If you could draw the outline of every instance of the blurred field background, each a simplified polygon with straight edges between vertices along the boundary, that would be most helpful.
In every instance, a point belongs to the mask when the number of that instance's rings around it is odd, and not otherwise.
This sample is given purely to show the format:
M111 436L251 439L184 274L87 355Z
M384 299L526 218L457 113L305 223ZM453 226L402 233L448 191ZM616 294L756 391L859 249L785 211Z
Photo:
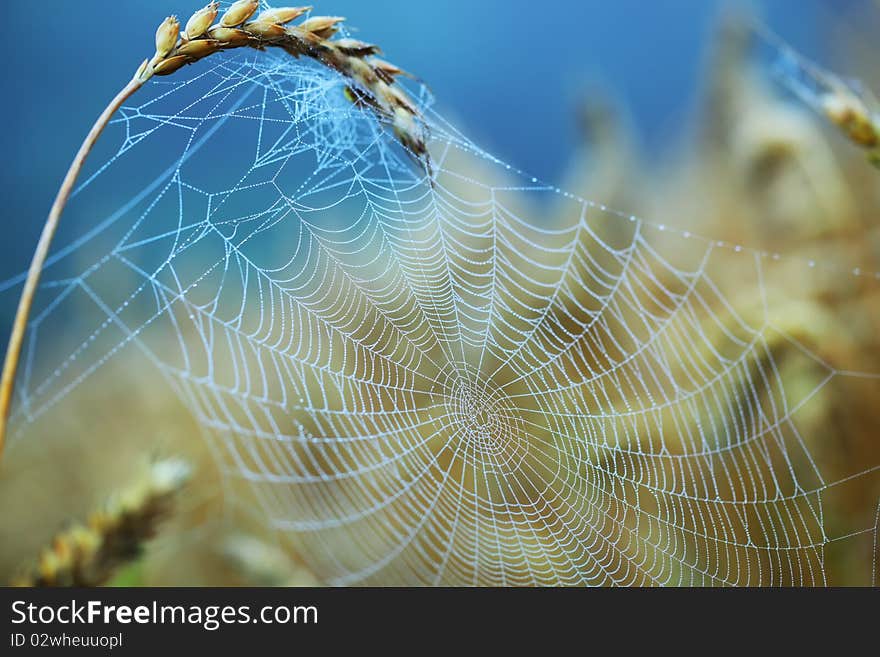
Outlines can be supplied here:
M671 226L763 250L873 271L880 269L880 176L850 144L771 82L741 35L744 20L757 15L798 49L830 68L880 91L880 51L870 38L880 30L880 7L874 2L768 2L749 7L718 2L547 2L538 11L525 3L363 3L341 0L320 10L346 15L359 36L381 44L394 61L426 79L442 113L478 144L514 165L592 200ZM13 445L0 466L0 578L11 579L59 531L138 478L156 457L185 457L196 472L129 581L147 584L315 583L297 560L295 540L265 532L243 486L220 476L199 428L175 394L158 375L123 358L111 364L28 430L28 438ZM7 160L0 171L9 234L2 244L0 280L24 270L58 180L94 115L149 48L154 24L162 15L191 9L172 2L103 3L83 0L75 9L59 1L44 23L44 36L56 46L27 55L2 45L21 101L3 106ZM800 271L780 265L766 283L774 314L812 351L840 367L880 373L880 301L876 285L862 285L846 271L804 283ZM809 448L840 477L880 462L877 407L880 402L879 382L841 379L825 386L799 422L807 436L835 436ZM867 528L875 512L880 484L874 476L841 487L828 504L828 527ZM838 584L870 584L873 545L868 535L830 546L827 567ZM824 372L778 346L783 378L793 387L814 385ZM15 296L5 293L0 314L9 323ZM412 25L425 25L414 39Z

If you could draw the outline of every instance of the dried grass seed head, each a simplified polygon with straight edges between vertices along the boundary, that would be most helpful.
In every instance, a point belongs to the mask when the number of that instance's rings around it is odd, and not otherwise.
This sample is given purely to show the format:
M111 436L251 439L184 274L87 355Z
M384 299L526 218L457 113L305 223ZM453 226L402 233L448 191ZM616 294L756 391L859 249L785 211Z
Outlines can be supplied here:
M374 57L381 49L376 45L353 38L329 39L337 33L343 16L312 16L295 26L284 26L312 9L306 6L268 9L256 15L260 4L255 0L239 0L231 5L222 16L218 25L210 26L220 12L218 3L212 2L193 14L187 22L182 42L179 38L179 22L171 16L161 25L157 35L157 54L136 77L143 82L152 75L169 75L218 51L243 47L262 49L272 46L281 48L294 57L307 56L340 73L357 84L348 87L346 97L360 107L369 108L381 119L389 123L400 142L419 156L427 155L424 126L419 110L403 89L396 85L395 77L404 73L399 67Z
M843 131L852 142L867 148L873 148L880 145L880 124L862 100L846 90L840 89L825 96L822 100L822 108L826 117Z

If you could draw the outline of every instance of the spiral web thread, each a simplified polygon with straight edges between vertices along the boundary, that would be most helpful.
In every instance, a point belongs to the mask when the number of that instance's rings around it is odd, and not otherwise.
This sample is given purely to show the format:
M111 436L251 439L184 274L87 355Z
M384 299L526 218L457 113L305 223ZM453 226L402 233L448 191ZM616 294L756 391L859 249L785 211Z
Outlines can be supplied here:
M824 584L826 547L843 539L877 543L877 518L837 535L827 534L825 494L848 481L874 478L876 462L829 481L794 417L839 377L875 380L876 374L835 369L776 323L765 272L778 257L704 239L617 214L515 172L462 137L420 98L431 126L434 182L373 116L346 103L339 78L310 64L258 52L200 66L178 80L154 82L116 120L104 140L112 150L79 188L73 206L90 212L80 231L59 247L45 271L40 306L32 321L14 418L18 436L107 363L134 349L160 370L203 427L225 474L250 482L265 521L295 536L303 558L319 577L333 584ZM805 360L815 374L807 390L785 390L781 357ZM730 267L739 272L736 289L721 283ZM741 311L743 297L758 305L756 312ZM58 333L61 318L75 317Z

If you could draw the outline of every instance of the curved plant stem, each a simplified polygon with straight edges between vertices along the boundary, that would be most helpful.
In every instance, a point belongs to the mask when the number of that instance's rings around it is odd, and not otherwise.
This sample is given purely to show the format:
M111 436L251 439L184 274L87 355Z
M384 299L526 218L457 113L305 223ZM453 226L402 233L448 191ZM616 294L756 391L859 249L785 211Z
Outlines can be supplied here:
M40 276L62 213L73 189L77 178L89 153L113 115L129 97L143 85L146 80L140 69L137 75L120 91L104 110L98 118L83 142L62 183L44 226L29 268L17 309L7 350L0 381L0 457L4 447L11 403L19 359L33 301L39 282Z
M130 82L121 90L100 115L82 144L66 175L47 219L29 269L15 318L0 381L0 457L3 450L17 369L31 308L42 270L62 213L86 158L112 116L127 99L154 75L168 75L191 63L225 50L247 47L263 50L268 47L279 47L295 57L308 56L351 80L354 85L347 87L352 103L364 103L391 126L399 141L418 157L423 157L430 173L430 165L421 116L416 106L395 83L395 77L405 73L400 69L373 56L379 51L376 46L351 39L329 40L337 31L341 17L312 17L297 26L283 26L311 8L300 7L265 11L252 21L248 21L260 6L256 0L239 0L226 11L219 25L208 27L218 14L218 2L211 2L189 20L182 39L178 18L169 15L156 32L156 52L152 58L144 61Z

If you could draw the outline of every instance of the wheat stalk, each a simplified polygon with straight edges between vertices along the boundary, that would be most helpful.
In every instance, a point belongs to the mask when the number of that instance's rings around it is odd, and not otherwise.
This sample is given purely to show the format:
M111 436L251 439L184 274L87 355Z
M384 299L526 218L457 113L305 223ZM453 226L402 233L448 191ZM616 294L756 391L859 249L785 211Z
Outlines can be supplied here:
M308 57L337 72L352 82L346 88L346 97L356 105L372 111L383 122L387 122L402 145L424 162L430 174L430 164L427 153L425 124L416 106L394 80L405 73L399 68L374 56L380 51L377 46L353 39L332 39L344 18L314 15L296 26L290 23L310 11L311 7L267 9L258 14L259 0L237 0L223 13L218 23L219 3L213 2L191 15L182 32L179 20L174 15L165 19L156 31L156 50L153 57L143 62L133 77L102 112L86 137L66 174L46 221L29 268L15 317L0 380L0 456L2 456L17 368L31 308L42 270L62 213L87 156L115 112L152 77L173 74L182 67L223 51L245 47L257 49L279 48L295 57Z

